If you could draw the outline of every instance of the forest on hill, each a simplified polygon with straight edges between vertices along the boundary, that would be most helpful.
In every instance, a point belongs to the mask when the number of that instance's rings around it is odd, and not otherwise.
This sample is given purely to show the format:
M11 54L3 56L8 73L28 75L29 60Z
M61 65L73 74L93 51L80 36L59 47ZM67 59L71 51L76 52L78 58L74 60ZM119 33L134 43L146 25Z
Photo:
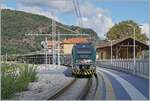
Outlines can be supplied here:
M28 36L24 35L32 32L33 33L51 33L52 29L51 25L52 23L52 19L40 15L28 13L26 12L13 10L7 9L2 9L1 12L1 53L2 55L7 53L8 54L23 54L29 52L31 52L42 49L41 48L40 42L44 40L44 37L30 36ZM75 31L81 33L85 34L89 34L91 36L95 37L96 41L100 40L96 32L91 29L85 28L81 28L77 26L70 26L57 22L55 23L64 27ZM67 34L72 33L68 31L61 28L57 28L57 33L59 30L59 32ZM64 36L66 37L61 37L61 41L62 40L65 38L71 37L69 36ZM50 36L49 39L51 39Z

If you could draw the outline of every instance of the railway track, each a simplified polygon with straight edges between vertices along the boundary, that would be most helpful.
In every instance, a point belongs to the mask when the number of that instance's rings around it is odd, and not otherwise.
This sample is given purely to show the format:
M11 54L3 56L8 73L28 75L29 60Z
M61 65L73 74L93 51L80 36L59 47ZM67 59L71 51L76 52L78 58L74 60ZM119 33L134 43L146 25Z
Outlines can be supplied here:
M48 100L54 100L58 97L60 96L73 85L77 80L76 78L74 79L64 87L61 89L57 91L59 92L57 92L48 98Z
M92 84L92 78L89 78L87 84L86 85L79 96L78 95L77 100L85 100L85 99L89 92Z
M94 74L92 78L92 83L89 91L85 99L86 100L101 100L102 96L101 98L102 93L101 95L102 91L101 93L102 86L102 82L101 78L99 74Z
M97 74L94 75L90 78L85 78L87 79L83 78L87 81L83 83L84 82L77 81L80 79L78 78L76 78L73 80L67 85L54 94L50 97L49 98L48 100L55 100L59 99L64 100L70 99L75 100L85 100L90 98L91 99L100 99L99 96L100 92L99 89L100 89L99 85L100 87L99 82L99 78ZM80 89L76 89L79 91L74 91L73 88L75 89L75 85L76 87L77 85L79 86L82 88ZM70 98L66 96L68 94L73 94L76 96L71 98ZM67 93L68 91L71 92L73 93ZM80 82L80 85L79 84L79 82ZM72 91L69 91L70 90Z

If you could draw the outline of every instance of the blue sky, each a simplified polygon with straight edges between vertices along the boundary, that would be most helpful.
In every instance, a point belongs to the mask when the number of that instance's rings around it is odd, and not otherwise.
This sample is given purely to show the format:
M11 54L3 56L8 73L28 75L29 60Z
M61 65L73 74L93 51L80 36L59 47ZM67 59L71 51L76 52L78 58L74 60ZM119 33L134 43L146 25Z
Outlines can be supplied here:
M84 18L83 22L84 24L82 26L91 28L95 30L101 36L108 31L110 27L114 24L124 20L133 20L139 24L144 26L144 30L147 30L148 28L148 12L149 4L148 0L78 0L80 4L80 8L82 16L84 15L83 20ZM2 8L10 8L23 11L40 14L45 16L53 18L63 23L71 25L78 25L78 21L76 16L75 13L74 8L72 4L72 0L31 0L4 0L2 3Z
M123 1L115 0L111 0L101 1L93 0L89 2L91 2L93 4L97 7L105 9L108 9L111 17L112 17L112 20L116 23L117 23L123 20L127 20L130 19L135 21L140 24L144 23L148 23L149 18L148 14L148 10L149 6L148 0L142 0L144 1L140 0L141 1L137 0L133 0L133 1L128 0L124 1L124 0ZM74 19L75 17L70 15L68 16L69 15L65 16L65 15L60 18L60 19L67 23L68 22L70 24L74 23L73 20L69 19L69 17L73 18ZM93 3L92 1L93 1L94 1Z
M107 2L96 3L96 6L104 8L109 9L113 20L114 22L118 22L123 20L132 19L140 23L144 23L148 22L148 9L149 3L148 5L148 0L146 1L147 0L143 0L143 2L138 0L137 1L133 0L135 1L128 1L130 0L119 2L118 2L119 0L118 1L110 2L107 1Z

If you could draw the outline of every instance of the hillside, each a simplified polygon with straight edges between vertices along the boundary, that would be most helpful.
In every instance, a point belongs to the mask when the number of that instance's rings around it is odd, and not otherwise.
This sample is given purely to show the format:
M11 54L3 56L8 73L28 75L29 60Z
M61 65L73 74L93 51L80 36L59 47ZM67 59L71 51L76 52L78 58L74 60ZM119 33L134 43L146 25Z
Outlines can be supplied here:
M26 36L24 35L30 32L35 33L51 33L51 21L53 20L44 16L28 13L22 11L18 11L6 9L2 9L1 12L1 50L2 54L5 54L6 52L9 54L21 54L38 50L41 48L40 43L43 39L44 41L44 37ZM96 33L92 29L88 29L82 28L75 26L70 26L62 24L57 22L57 24L61 25L65 27L73 30L77 30L90 35L96 37L96 39L99 39ZM56 30L62 33L71 33L63 29L58 29ZM64 39L64 37L60 38L63 39Z

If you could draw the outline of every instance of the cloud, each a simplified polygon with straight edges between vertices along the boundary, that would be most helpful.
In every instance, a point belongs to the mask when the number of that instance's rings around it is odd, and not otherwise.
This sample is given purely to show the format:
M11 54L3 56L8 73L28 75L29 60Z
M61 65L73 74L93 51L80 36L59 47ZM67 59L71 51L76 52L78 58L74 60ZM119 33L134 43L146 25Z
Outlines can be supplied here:
M108 15L109 11L107 9L99 8L95 6L88 2L84 3L86 4L81 5L81 13L83 14L83 18L82 16L81 20L83 24L81 25L80 24L78 19L77 24L81 26L83 27L90 28L97 32L99 37L102 38L106 37L103 35L108 32L107 31L114 25L114 24L111 17L109 16Z
M42 7L40 8L45 7L47 7L54 11L56 14L56 12L59 13L57 12L62 13L68 13L73 11L73 5L72 0L14 0L18 3L16 4L19 4L30 7L36 6L37 7Z
M59 18L50 10L52 9L47 9L45 10L40 7L36 6L31 6L33 7L29 6L26 6L21 4L17 4L16 8L13 8L8 6L4 4L1 4L1 9L9 9L23 11L35 14L37 14L45 16L49 18L51 18L55 20L60 22Z
M106 9L94 7L96 6L94 5L93 4L89 2L85 2L83 5L82 4L80 8L83 15L84 16L89 17L99 13L104 14L108 13L109 11Z
M73 13L74 7L73 9L73 4L72 0L14 0L16 4L16 7L14 8L9 7L6 5L2 4L1 6L2 6L1 8L13 9L21 11L23 11L31 13L38 14L54 19L57 21L61 22L58 17L59 15L67 13Z
M15 9L4 4L1 4L0 8L1 6L1 9L10 9L14 10Z
M51 18L57 21L59 21L58 17L51 12L50 9L45 10L39 7L35 6L31 7L29 6L25 6L21 4L18 4L16 8L16 10L24 11L27 12L35 14L37 14L45 16L49 18Z
M144 23L143 25L142 23L141 29L142 33L145 33L150 39L149 35L150 35L149 29L150 27L148 23Z

